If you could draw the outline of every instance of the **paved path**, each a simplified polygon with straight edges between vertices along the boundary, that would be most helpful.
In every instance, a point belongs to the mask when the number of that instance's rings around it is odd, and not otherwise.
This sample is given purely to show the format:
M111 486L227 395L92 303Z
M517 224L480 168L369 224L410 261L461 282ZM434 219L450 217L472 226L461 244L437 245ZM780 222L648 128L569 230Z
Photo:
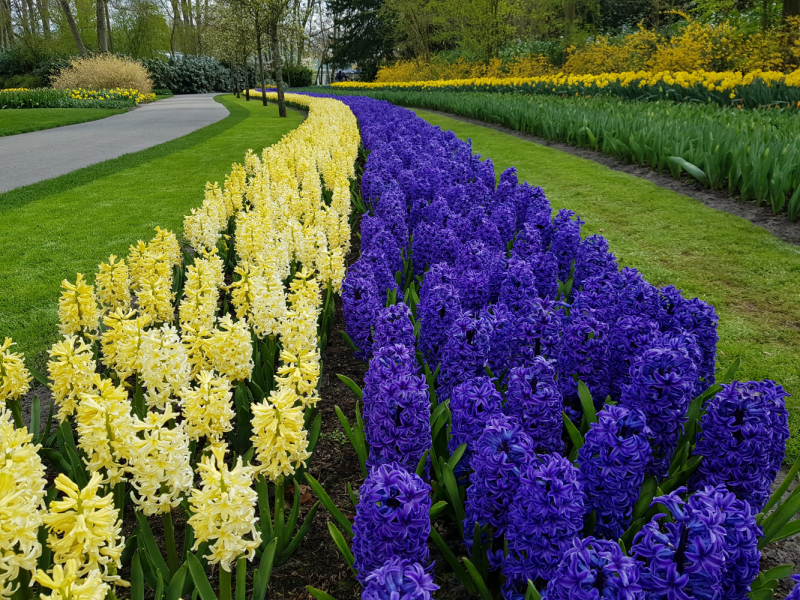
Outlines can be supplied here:
M90 122L4 137L0 137L0 193L16 188L59 176L81 168L129 153L139 151L185 135L222 119L228 115L228 110L213 99L216 93L175 96L144 105L125 113Z

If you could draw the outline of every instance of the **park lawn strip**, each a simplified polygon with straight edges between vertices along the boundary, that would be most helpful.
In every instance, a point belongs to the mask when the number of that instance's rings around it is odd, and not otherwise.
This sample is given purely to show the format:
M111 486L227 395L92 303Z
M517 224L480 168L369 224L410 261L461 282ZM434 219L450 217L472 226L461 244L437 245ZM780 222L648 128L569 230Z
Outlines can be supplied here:
M29 108L25 109L14 109L0 110L0 137L53 128L62 126L87 122L126 112L130 109L66 108Z
M224 95L220 100L232 113L223 120L173 141L96 165L50 180L0 194L0 317L0 339L11 336L19 345L14 349L25 352L31 366L41 371L46 362L48 349L57 338L59 284L65 278L74 282L77 272L84 273L92 283L99 262L108 260L108 255L127 256L129 246L139 239L151 240L156 226L173 230L180 238L184 215L202 204L206 181L222 183L234 162L242 162L248 148L259 154L262 149L275 143L302 122L304 114L289 110L287 118L280 119L274 102L265 107L260 103Z
M418 109L417 115L454 133L463 139L472 138L474 151L493 160L497 176L507 167L516 166L520 179L542 187L554 209L571 208L584 220L583 234L603 233L622 266L636 267L655 286L674 284L688 297L697 297L714 305L720 318L718 368L725 370L737 357L742 361L736 379L745 380L771 379L781 384L793 396L787 399L792 434L787 455L793 458L800 454L800 252L800 247L785 243L742 218L712 209L686 196L662 188L646 180L613 170L600 164L485 127L470 124Z

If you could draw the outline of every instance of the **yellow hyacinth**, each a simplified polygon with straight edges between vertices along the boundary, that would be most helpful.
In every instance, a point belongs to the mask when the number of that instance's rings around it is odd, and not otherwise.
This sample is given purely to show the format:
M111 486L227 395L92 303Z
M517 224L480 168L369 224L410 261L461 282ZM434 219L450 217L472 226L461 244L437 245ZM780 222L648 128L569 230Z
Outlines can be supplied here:
M50 575L41 570L36 571L34 579L40 586L52 590L50 594L40 594L41 600L103 600L109 591L109 585L104 582L97 571L84 572L77 560L69 558L64 565L55 564Z
M276 335L280 332L281 322L287 311L285 296L282 281L273 273L264 273L263 275L251 276L251 285L253 297L249 315L253 328L259 337L264 338L270 335Z
M163 409L168 402L171 396L176 395L189 381L191 369L188 361L188 357L175 328L164 324L161 328L148 330L144 334L140 348L141 354L141 378L147 390L146 397L149 406Z
M247 322L243 320L234 322L230 315L226 315L218 322L218 328L214 330L208 342L207 349L207 356L214 369L232 381L243 381L250 378L254 365L252 359L252 340Z
M94 375L94 388L91 392L81 393L76 413L77 419L78 447L84 451L88 459L87 467L90 471L104 474L103 483L114 485L124 480L126 470L130 461L136 432L134 419L131 414L131 406L126 390L121 386L115 388L110 379L103 379L98 375Z
M179 308L180 321L182 325L205 326L210 328L213 324L219 298L219 289L224 282L222 261L215 249L214 253L209 253L204 257L198 257L193 264L187 268L184 295Z
M214 330L204 325L194 326L187 324L182 326L182 333L181 337L182 343L186 351L191 370L191 376L194 377L203 370L207 370L214 369L209 357L209 346Z
M161 323L170 323L174 319L172 280L161 276L154 270L141 277L136 297L139 309L143 316L147 316L152 322Z
M304 429L304 412L296 394L291 388L280 388L280 390L271 392L269 398L265 398L262 402L252 405L253 416L252 420L253 436L251 440L255 449L256 458L260 464L259 470L264 473L273 481L279 477L293 474L298 466L305 465L305 461L310 455L307 451L308 444L307 433Z
M244 556L251 560L261 542L261 535L257 526L258 518L255 511L258 496L252 487L253 467L244 467L240 456L232 470L225 464L225 452L222 446L212 446L211 455L205 455L198 466L202 482L200 489L194 489L189 501L194 513L187 522L193 527L195 534L194 551L204 542L209 542L209 554L205 556L211 564L219 564L222 569L229 572L238 558Z
M120 568L120 557L125 544L121 533L122 523L118 517L118 511L114 506L112 493L105 496L98 495L103 477L98 473L93 473L85 488L81 489L64 474L60 474L55 480L55 486L65 496L61 499L52 501L43 521L48 530L47 544L54 553L53 558L55 563L63 564L72 559L78 561L80 567L78 572L82 577L93 571L98 571L103 575L114 575L115 570Z
M11 338L5 338L4 341L0 346L0 409L4 405L7 400L15 400L29 391L30 387L31 376L24 364L24 358L22 354L9 351L11 346L15 345Z
M130 450L132 457L130 471L133 477L132 484L135 490L131 496L138 507L146 515L165 513L178 506L185 495L192 489L193 471L190 462L189 440L181 422L169 429L166 424L175 419L176 415L169 403L164 413L152 411L148 413L143 421L138 421L136 428L142 435L133 439Z
M216 377L214 371L203 371L196 377L200 387L184 387L180 393L180 404L186 432L191 439L198 440L204 436L212 440L220 440L224 433L232 429L231 421L234 416L230 381L223 377Z
M107 263L100 263L98 272L95 280L98 299L103 310L106 313L120 309L129 309L131 301L129 274L128 267L123 259L117 261L117 257L111 254Z
M10 412L0 407L0 599L10 598L15 590L13 584L21 569L31 571L35 570L37 560L41 553L41 546L36 535L42 522L43 500L46 490L45 471L38 453L39 446L31 443L33 437L25 428L15 429Z
M81 393L90 391L93 384L93 378L96 368L91 347L82 340L74 335L66 335L63 340L55 343L49 352L51 359L48 363L48 371L52 382L52 389L55 401L59 405L58 418L62 422L74 413Z
M86 283L82 274L78 272L76 281L73 285L67 280L63 280L61 285L62 289L58 311L60 322L59 330L63 335L97 331L99 324L100 314L94 292L94 288Z

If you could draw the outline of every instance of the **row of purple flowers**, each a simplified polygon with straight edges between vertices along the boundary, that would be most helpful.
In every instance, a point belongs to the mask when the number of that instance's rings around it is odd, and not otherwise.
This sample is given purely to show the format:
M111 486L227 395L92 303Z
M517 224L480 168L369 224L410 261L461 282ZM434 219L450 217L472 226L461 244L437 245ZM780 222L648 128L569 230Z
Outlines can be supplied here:
M434 586L428 541L431 531L431 411L447 401L450 415L448 451L462 455L455 467L456 480L467 488L461 531L469 555L485 553L490 570L502 573L504 598L522 598L532 582L548 599L617 598L745 599L759 570L761 529L756 516L768 501L771 484L783 460L789 432L784 390L772 381L723 384L709 393L693 448L694 461L683 458L685 475L670 493L656 495L628 549L618 541L630 529L643 486L651 478L655 490L675 480L676 454L693 399L714 386L718 319L713 308L698 299L686 300L674 286L655 288L634 269L621 268L603 236L581 237L581 220L568 209L555 214L541 189L519 182L513 169L506 170L496 184L493 164L472 153L471 146L421 120L410 111L368 98L340 97L357 116L368 157L360 185L367 212L361 219L361 257L349 269L342 289L346 327L360 357L369 362L363 393L368 475L359 495L352 548L365 598L429 598ZM581 396L584 384L593 398L589 405Z

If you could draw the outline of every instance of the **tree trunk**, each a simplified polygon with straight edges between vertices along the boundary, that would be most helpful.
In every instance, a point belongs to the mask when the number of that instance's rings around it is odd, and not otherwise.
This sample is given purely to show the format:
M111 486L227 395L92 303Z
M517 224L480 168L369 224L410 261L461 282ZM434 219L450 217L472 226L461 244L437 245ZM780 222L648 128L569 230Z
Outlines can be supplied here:
M245 76L244 74L245 82L245 97L246 101L250 102L250 98L249 89L250 89L249 82L249 70L246 63L245 64Z
M104 0L96 0L96 13L97 17L96 22L97 28L98 48L100 53L108 53L108 43L106 33L106 20Z
M278 19L276 14L271 21L271 35L273 62L277 92L277 97L279 113L279 117L284 118L287 116L284 95L282 76L282 69L279 42L278 33Z
M50 22L49 7L48 0L37 0L37 8L41 19L42 25L42 29L43 35L45 39L50 39L51 35L50 26Z
M83 56L87 56L87 51L84 45L70 8L69 0L59 0L62 9L79 52Z
M114 52L112 31L110 19L109 3L108 0L104 0L104 9L106 20L106 32L109 52L113 54Z
M261 81L261 91L262 105L267 106L265 78L263 55L262 49L261 32L256 32L257 48L259 64L259 77Z
M796 16L800 16L800 0L784 0L783 4L783 8L782 17L784 20L788 17Z

